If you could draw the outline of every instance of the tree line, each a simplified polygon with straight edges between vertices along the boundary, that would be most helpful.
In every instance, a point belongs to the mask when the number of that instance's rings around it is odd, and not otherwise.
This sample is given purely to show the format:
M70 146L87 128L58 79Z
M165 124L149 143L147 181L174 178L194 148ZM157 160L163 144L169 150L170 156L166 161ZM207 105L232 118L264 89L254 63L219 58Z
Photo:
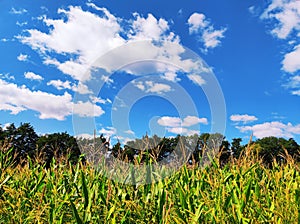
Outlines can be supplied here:
M220 166L224 166L232 158L238 159L244 155L247 147L252 146L252 148L267 167L271 167L274 161L280 164L285 162L287 156L292 157L295 161L300 162L300 147L296 141L292 138L288 139L273 137L266 137L255 141L251 141L243 146L241 138L233 138L230 143L223 135L216 133L215 134L203 133L199 136L198 135L190 136L183 136L177 135L176 137L168 138L167 137L161 138L155 135L151 137L146 135L139 139L127 142L123 147L120 142L111 146L108 140L102 135L96 136L92 139L85 139L83 138L77 139L65 132L49 134L38 136L30 123L21 123L18 128L12 123L4 129L0 126L0 143L1 153L5 153L9 152L12 156L14 165L25 165L29 160L45 164L46 167L50 167L50 163L54 160L59 162L64 161L68 163L76 163L80 159L85 163L85 157L80 150L84 148L90 150L83 150L86 154L93 150L100 155L104 156L107 161L113 157L129 162L147 163L150 162L170 161L174 159L174 155L181 156L178 147L181 143L184 147L189 147L188 142L194 141L195 143L187 150L190 156L186 162L192 164L199 163L205 150L209 148L215 148L219 157ZM86 157L90 158L90 154Z

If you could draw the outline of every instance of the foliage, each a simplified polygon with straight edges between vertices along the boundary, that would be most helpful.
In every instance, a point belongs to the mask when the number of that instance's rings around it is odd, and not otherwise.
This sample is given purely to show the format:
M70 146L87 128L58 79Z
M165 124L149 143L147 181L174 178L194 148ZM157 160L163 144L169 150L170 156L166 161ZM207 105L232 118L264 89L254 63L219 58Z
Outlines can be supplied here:
M68 155L70 157L67 159L73 163L77 161L81 153L75 138L66 133L57 133L40 136L37 135L33 127L28 123L21 124L18 128L13 124L11 124L3 130L1 127L0 132L0 142L1 152L4 152L3 148L11 148L12 160L15 165L20 164L25 165L28 161L33 162L37 161L42 163L49 167L50 164L53 157L57 160L62 159Z
M81 153L79 147L75 138L66 133L55 133L53 134L45 135L38 138L37 145L39 153L43 155L44 159L45 162L46 160L46 167L49 167L52 160L54 158L57 160L59 160L68 156L68 160L72 163L74 163L78 160Z

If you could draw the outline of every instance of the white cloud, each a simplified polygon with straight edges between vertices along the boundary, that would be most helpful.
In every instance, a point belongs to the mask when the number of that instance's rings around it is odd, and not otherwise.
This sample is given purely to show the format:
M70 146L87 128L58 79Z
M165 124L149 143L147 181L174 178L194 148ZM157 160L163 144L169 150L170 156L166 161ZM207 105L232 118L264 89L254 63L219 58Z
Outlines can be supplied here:
M113 79L109 78L109 76L102 75L101 78L101 80L108 84L110 84L114 83Z
M280 39L286 40L288 45L293 44L299 44L290 52L286 53L282 62L282 69L286 72L293 73L300 70L300 44L299 40L300 32L300 1L290 0L272 0L268 7L264 11L260 18L268 21L272 22L273 28L271 32L274 36ZM294 35L298 37L294 37Z
M107 103L111 104L113 102L111 100L107 98L108 99L103 99L100 97L90 96L91 101L96 104L97 103L103 104L107 104Z
M253 116L254 115L242 114L244 115L239 114L235 114L230 116L230 120L236 122L241 122L245 123L252 122L258 120L257 117Z
M73 105L73 112L81 117L98 117L105 113L101 107L97 106L94 104L90 102L82 102L80 101Z
M9 74L10 73L6 73L4 74L0 73L0 79L13 80L15 80L15 77L14 76Z
M287 83L283 85L285 87L289 89L292 89L291 93L292 95L296 95L300 96L300 75L296 75L296 76L291 77Z
M7 110L11 112L11 114L17 114L25 110L29 110L38 111L40 119L51 119L64 120L66 116L70 116L73 112L73 105L75 108L74 113L80 116L100 116L103 112L100 106L93 105L89 102L81 102L74 104L72 102L72 96L66 92L62 95L55 95L50 93L39 91L31 91L25 86L18 87L16 84L10 83L0 79L0 110Z
M88 86L84 84L81 82L79 82L78 85L74 85L73 84L72 89L74 92L78 92L80 94L89 94L93 92L89 90Z
M266 19L276 21L275 26L272 31L272 34L281 39L285 39L293 32L291 31L296 31L298 34L300 30L300 3L299 1L291 0L273 0L266 9L261 16L261 19Z
M113 127L105 127L107 128L102 128L98 131L99 133L104 135L104 137L108 139L109 138L117 133L117 130Z
M255 6L250 6L248 9L248 10L251 14L255 14Z
M10 41L10 40L6 38L2 38L0 41L2 42L6 42Z
M45 17L41 18L48 28L49 26L49 32L43 32L36 29L31 29L27 30L28 35L17 37L25 44L27 44L34 49L43 53L46 57L45 63L54 65L63 72L71 76L75 79L80 80L88 69L90 64L100 56L112 49L125 43L124 39L120 36L121 28L116 17L109 13L107 9L101 8L101 9L105 16L101 17L88 11L84 11L79 7L70 6L68 10L59 9L57 12L67 17L63 19L49 19ZM50 57L46 52L55 52L59 54L73 54L78 56L77 58L61 62Z
M134 13L135 20L132 23L132 31L131 29L129 36L128 34L129 39L134 40L148 40L146 39L155 40L162 40L163 37L167 39L170 38L172 39L172 35L171 33L169 37L166 38L165 34L166 30L167 32L169 28L168 22L165 20L161 18L158 21L152 14L148 14L147 18L145 18L141 17L138 13Z
M200 75L195 74L191 74L187 76L194 84L201 86L207 83L206 82Z
M28 35L19 35L18 39L43 55L44 64L56 66L59 70L77 80L85 81L90 79L90 66L98 58L111 50L128 43L136 44L136 50L129 55L127 47L118 48L120 52L117 57L107 58L105 65L98 65L109 72L120 68L114 66L120 64L124 61L135 61L143 59L155 58L159 61L167 60L170 64L162 66L161 64L154 62L155 71L160 73L175 72L181 68L186 72L199 69L199 64L189 59L182 59L181 54L186 50L179 44L180 40L179 37L170 31L170 27L167 21L162 18L157 19L152 14L148 14L145 18L134 12L133 19L129 20L118 18L111 14L107 9L99 7L92 3L88 3L89 6L104 13L100 16L88 11L84 11L79 7L70 6L67 10L59 9L58 13L62 15L62 19L53 19L43 16L40 18L48 29L47 31L32 29L25 30ZM62 55L72 55L71 59L66 60L56 59L51 56L53 52ZM138 71L145 71L138 65L130 70L134 75ZM137 40L155 40L160 42L159 46L150 42L141 42ZM167 73L164 78L178 80L172 73ZM176 70L171 64L178 66ZM126 22L127 26L123 26ZM132 45L130 49L132 52Z
M239 126L235 127L237 128L242 132L253 132L253 135L258 138L269 137L269 136L282 137L290 138L300 134L300 124L296 125L295 126L290 123L286 124L279 122L275 121L273 122L266 122L261 124L257 124L252 126Z
M143 81L139 81L137 82L133 82L134 86L135 86L142 91L143 91L147 93L152 93L161 94L165 92L170 92L172 90L170 86L166 84L160 83L154 83L153 81L149 81L141 82Z
M171 87L168 85L161 83L154 83L151 81L146 81L146 84L148 88L146 91L146 92L161 94L164 92L168 92L171 91Z
M290 88L300 88L300 75L296 76L294 76L290 78L288 83L285 85L283 86Z
M52 80L48 82L47 83L48 86L52 85L53 86L57 89L59 90L66 89L71 89L71 84L69 80L68 82L68 80L64 82L60 80Z
M134 135L135 134L134 131L130 130L127 130L123 132L127 134Z
M293 73L299 70L300 70L300 59L299 61L300 55L300 44L295 47L294 47L293 51L286 54L285 54L284 58L282 62L283 67L282 67L284 71L291 73ZM300 16L299 19L300 21Z
M199 29L201 29L206 28L209 24L209 22L205 20L206 18L207 17L203 14L199 13L194 13L189 17L188 21L189 27L189 32L192 33L198 33Z
M182 126L187 127L189 127L200 123L204 124L208 124L208 122L206 118L201 118L194 116L188 116L184 118L182 124Z
M165 116L160 118L159 117L158 121L157 121L159 125L169 127L174 127L181 126L181 119L178 117L173 117Z
M16 58L20 61L27 61L28 59L28 55L24 54L21 54Z
M20 15L23 14L27 12L27 10L22 8L18 9L16 9L13 7L10 11L11 15L12 14Z
M300 90L295 90L291 92L293 96L294 95L300 96Z
M221 44L221 40L220 39L224 38L224 33L226 30L226 28L222 28L224 29L216 30L210 29L204 30L204 31L202 35L203 40L205 48L207 49L210 48L214 48L220 45Z
M24 75L25 78L28 79L32 80L36 80L40 81L43 80L43 77L32 72L25 72Z
M174 134L186 135L189 136L191 135L198 134L201 132L198 130L190 130L186 128L180 127L169 127L168 126L167 131Z
M17 114L24 110L30 109L36 111L40 113L39 117L42 119L53 118L59 120L63 120L67 116L71 114L71 110L72 104L71 105L72 98L70 94L66 93L63 95L56 95L44 92L38 91L31 91L25 86L18 87L17 85L0 80L0 110L9 110L13 114Z
M173 82L177 82L181 80L182 79L178 78L176 73L175 72L167 71L169 72L165 72L162 78L164 78L166 80Z
M3 129L4 130L5 130L12 124L10 123L6 123L2 125L0 125Z
M64 82L60 80L49 80L51 81L47 82L47 85L50 86L50 85L55 87L56 89L60 90L65 89L69 89L75 92L77 92L81 94L87 94L91 93L91 92L86 85L80 82L77 84L79 85L73 84L68 80L64 81Z
M177 134L188 135L199 134L200 131L198 130L192 130L187 127L190 127L197 124L207 124L208 122L206 118L201 118L194 116L188 116L183 119L176 117L163 116L157 120L157 123L162 126L166 127L166 130L171 133Z
M225 33L227 29L223 28L218 30L214 29L214 26L210 24L210 21L206 19L205 15L201 13L194 13L188 18L189 32L191 34L199 34L200 36L200 41L203 42L205 48L203 49L206 51L210 48L214 48L220 45L221 43L221 39L225 37L224 34Z
M27 22L21 22L17 21L16 24L17 25L21 27L28 24Z
M83 133L81 134L76 135L76 138L79 139L81 138L86 139L94 139L94 135L93 134Z

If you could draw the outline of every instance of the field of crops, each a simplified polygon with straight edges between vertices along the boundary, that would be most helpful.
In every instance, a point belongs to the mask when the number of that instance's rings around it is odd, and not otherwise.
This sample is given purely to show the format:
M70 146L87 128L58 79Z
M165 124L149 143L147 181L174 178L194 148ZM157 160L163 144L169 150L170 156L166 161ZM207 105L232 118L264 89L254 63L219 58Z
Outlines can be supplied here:
M87 164L79 164L71 166L53 162L50 169L46 169L42 166L30 164L23 167L18 166L14 168L9 164L10 159L5 153L1 153L0 164L0 223L300 223L300 169L299 164L295 164L291 158L287 158L287 163L280 166L275 164L272 169L264 167L251 151L249 147L244 157L237 160L232 160L224 167L219 167L218 158L214 159L210 165L204 168L192 166L184 166L172 175L150 185L137 186L121 184L110 179L108 174L101 170L97 170ZM157 174L153 173L153 177Z

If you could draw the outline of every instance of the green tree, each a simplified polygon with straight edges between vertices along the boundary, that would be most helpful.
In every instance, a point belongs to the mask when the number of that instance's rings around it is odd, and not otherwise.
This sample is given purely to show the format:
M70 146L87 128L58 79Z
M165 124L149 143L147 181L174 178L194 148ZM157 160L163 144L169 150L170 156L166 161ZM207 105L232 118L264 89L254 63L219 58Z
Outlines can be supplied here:
M233 138L231 144L231 150L234 156L234 157L238 158L240 155L244 147L241 145L242 139L240 138Z
M2 141L4 140L8 142L8 144L9 148L13 148L13 152L16 165L22 163L23 165L26 161L28 156L32 158L35 156L36 148L36 143L38 139L38 135L35 132L33 127L28 123L21 123L21 124L17 129L13 123L12 123L4 130L2 130L1 137Z
M264 162L267 166L272 167L272 164L274 159L279 163L285 162L285 149L291 156L295 157L298 157L299 153L299 145L292 138L288 140L284 139L285 138L269 137L264 137L266 138L259 139L255 142L261 146L261 150L259 152L259 156L262 157Z
M52 160L52 158L54 158L58 161L60 161L66 158L68 162L75 163L77 162L81 154L79 147L75 138L65 132L63 133L55 133L47 135L41 136L38 140L37 142L39 150L43 156L46 163L46 167L49 167Z

